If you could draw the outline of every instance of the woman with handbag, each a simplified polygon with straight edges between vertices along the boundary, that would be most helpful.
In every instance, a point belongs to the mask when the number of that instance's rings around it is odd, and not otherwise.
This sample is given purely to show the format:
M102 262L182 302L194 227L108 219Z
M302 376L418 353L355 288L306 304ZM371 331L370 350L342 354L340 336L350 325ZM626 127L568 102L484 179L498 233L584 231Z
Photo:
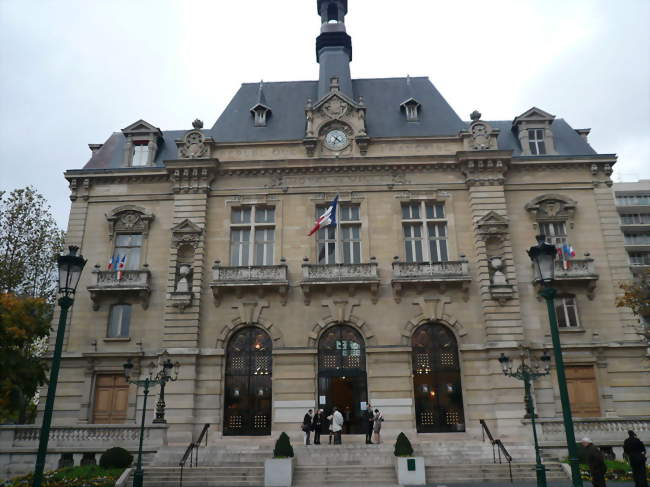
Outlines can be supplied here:
M304 434L304 444L309 446L310 442L310 435L312 428L312 409L309 409L307 413L305 414L301 428Z
M377 409L373 412L375 413L373 423L374 443L378 444L381 443L380 436L380 432L382 424L384 420L382 413Z

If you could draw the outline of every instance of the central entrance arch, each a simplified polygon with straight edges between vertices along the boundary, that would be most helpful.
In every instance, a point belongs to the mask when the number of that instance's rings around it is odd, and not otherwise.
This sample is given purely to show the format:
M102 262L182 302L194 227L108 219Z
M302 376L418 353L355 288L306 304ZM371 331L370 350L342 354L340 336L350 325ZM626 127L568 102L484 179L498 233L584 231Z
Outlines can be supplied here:
M318 345L318 383L319 407L325 410L326 414L331 414L332 408L337 405L345 420L343 432L355 434L363 433L363 425L361 420L362 406L367 403L367 385L365 343L360 333L350 325L336 325L327 329L320 338Z
M272 342L268 334L260 328L250 326L237 331L232 337L228 343L226 354L225 389L224 418L223 435L271 435L271 406Z

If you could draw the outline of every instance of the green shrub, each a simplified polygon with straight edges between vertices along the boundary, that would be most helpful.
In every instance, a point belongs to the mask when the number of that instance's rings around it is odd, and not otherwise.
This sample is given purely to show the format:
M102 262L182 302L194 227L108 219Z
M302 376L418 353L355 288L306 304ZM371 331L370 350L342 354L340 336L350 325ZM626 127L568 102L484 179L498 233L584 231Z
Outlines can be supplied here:
M53 471L48 471L44 473L42 487L114 487L116 481L123 472L123 468L115 469L104 469L95 465L78 467L67 467ZM29 474L11 479L0 483L0 487L32 487L33 472Z
M100 458L99 465L104 468L125 468L130 466L133 460L133 456L125 449L119 447L115 447L105 451Z
M295 455L288 436L285 432L282 432L277 440L274 448L273 453L274 458L291 458Z
M407 457L413 455L413 449L411 443L402 431L398 436L395 444L394 455L400 457Z

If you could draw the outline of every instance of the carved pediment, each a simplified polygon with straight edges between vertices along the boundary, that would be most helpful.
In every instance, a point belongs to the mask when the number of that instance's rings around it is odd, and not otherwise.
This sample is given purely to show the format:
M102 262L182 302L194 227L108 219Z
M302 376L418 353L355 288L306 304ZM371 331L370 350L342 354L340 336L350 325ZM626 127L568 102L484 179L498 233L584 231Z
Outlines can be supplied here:
M476 222L476 227L478 235L483 239L491 237L500 237L506 234L508 230L509 223L507 218L499 214L494 211L490 211Z
M536 107L533 107L528 110L522 114L516 117L513 121L513 125L517 125L519 123L523 121L540 122L546 122L551 123L556 117Z
M200 240L203 230L203 229L188 219L186 219L173 227L172 228L172 246L179 247L186 244L196 247Z
M109 226L109 240L117 233L141 233L146 236L148 234L150 223L154 219L154 215L148 210L142 207L131 205L125 205L114 209L106 216Z
M200 129L193 129L195 130L188 131L182 139L176 141L178 149L178 157L181 159L203 159L211 157L211 149L215 141L210 137L206 137Z
M154 134L160 136L161 134L160 129L145 121L141 119L122 129L122 131L125 136L146 135L150 135Z
M472 122L467 131L460 132L463 140L464 150L469 151L498 150L497 138L499 133L499 129L494 129L490 124L484 121L480 120L481 112L475 111L471 114Z
M573 218L577 204L577 202L565 196L558 194L546 194L537 197L530 202L526 204L525 208L534 219L538 221L550 220L554 221L571 220Z
M324 97L315 105L313 109L322 113L331 119L339 120L349 113L352 109L357 107L358 105L341 93L334 90Z

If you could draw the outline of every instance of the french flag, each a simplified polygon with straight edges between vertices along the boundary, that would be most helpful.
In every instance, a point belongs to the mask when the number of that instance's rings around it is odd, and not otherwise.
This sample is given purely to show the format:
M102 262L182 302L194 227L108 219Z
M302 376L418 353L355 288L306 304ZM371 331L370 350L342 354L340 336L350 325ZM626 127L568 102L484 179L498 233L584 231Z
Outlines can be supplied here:
M119 263L117 267L117 275L118 281L122 279L123 273L124 269L125 271L126 256L125 254L120 260L118 255L118 257Z
M109 260L107 266L107 270L116 270L119 259L119 256L115 256L114 254Z
M308 235L308 237L312 235L320 229L330 225L336 225L336 214L339 195L338 193L327 209L317 220L314 226Z

